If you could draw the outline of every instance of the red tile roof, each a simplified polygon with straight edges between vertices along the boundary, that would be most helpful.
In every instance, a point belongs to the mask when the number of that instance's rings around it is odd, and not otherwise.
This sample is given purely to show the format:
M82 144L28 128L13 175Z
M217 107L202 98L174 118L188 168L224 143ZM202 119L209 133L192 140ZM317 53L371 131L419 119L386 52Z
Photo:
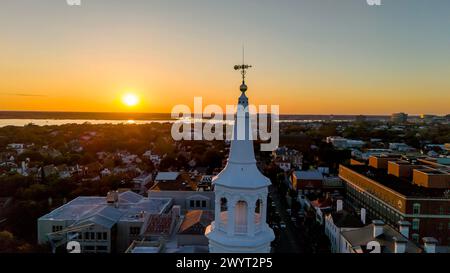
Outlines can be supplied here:
M187 212L179 230L179 233L186 234L204 234L204 232L207 226L211 223L213 219L213 215L212 212L208 211L198 210L193 210ZM198 229L193 227L197 225L198 223Z
M172 224L174 218L172 217L172 213L168 213L170 214L163 214L159 215L155 214L154 215L150 215L148 220L148 224L145 230L144 235L163 234L169 235Z

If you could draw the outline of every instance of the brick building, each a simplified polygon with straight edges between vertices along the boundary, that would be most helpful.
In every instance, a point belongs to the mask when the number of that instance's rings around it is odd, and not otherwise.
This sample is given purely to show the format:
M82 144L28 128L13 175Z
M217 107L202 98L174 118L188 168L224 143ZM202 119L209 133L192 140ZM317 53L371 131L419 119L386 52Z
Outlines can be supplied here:
M291 174L291 180L292 188L302 193L317 192L318 193L322 191L324 178L321 172L317 170L309 170L305 171L296 171Z
M412 223L410 237L413 241L420 242L420 238L432 236L436 238L440 245L450 245L450 168L425 158L415 158L376 156L369 158L369 165L340 165L339 176L344 181L346 188L346 199L355 209L366 208L368 216L372 219L381 219L391 226L395 226L400 221L406 220Z

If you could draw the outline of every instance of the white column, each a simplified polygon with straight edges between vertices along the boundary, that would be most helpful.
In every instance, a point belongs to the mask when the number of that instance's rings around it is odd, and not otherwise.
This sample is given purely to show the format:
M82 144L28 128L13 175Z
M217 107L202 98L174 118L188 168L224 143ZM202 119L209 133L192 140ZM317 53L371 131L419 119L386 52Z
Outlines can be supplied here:
M228 200L227 203L229 202L228 206L227 217L227 233L228 235L233 236L235 233L235 214L236 202L233 198L232 200Z
M252 201L254 200L250 200L250 203L248 203L247 212L247 233L248 235L253 237L255 234L255 202Z
M221 196L218 196L215 200L215 221L214 225L215 229L220 229L221 221L222 223L221 214Z
M267 198L263 199L263 198L260 199L261 205L260 212L261 216L260 220L261 224L261 227L265 225L266 224L267 210Z

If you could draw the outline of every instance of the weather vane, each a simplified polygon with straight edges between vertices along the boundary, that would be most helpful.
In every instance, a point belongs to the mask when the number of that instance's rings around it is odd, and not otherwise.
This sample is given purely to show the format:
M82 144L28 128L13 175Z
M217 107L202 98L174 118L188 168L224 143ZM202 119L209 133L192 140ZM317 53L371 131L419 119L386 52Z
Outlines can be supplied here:
M248 69L252 67L253 66L245 64L244 59L244 46L242 49L242 64L240 65L235 65L234 68L236 70L241 70L242 80L244 84L245 81L246 69Z

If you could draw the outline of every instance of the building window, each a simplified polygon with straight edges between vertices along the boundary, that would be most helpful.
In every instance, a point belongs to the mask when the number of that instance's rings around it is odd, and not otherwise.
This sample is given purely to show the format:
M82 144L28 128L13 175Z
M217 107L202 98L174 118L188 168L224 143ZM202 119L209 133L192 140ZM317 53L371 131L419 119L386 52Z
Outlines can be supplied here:
M448 224L448 230L450 230L450 221Z
M86 251L94 251L95 250L95 246L93 246L87 245L89 246L85 246L84 249Z
M97 246L96 249L98 251L107 251L107 246L105 246L99 245L101 246Z
M413 206L413 214L420 214L420 204L418 203L414 203Z
M442 231L444 228L444 227L443 223L439 223L438 228L438 230Z
M207 204L206 206L206 200L202 200L201 202L202 204L202 208L206 208Z
M419 243L419 235L415 233L416 234L412 234L412 239L415 243Z
M418 231L419 229L420 224L420 220L418 219L413 219L412 222L412 229Z
M140 227L130 227L129 229L130 235L139 235L140 233Z
M96 239L98 240L102 240L102 233L101 232L97 232L96 235L97 236Z
M191 208L195 207L195 201L194 200L190 200L190 206Z
M196 200L196 206L198 209L201 205L201 204L200 200Z
M89 232L85 232L84 234L84 238L85 240L89 240L90 238L89 236Z
M103 232L102 234L102 238L103 240L107 240L108 239L107 232Z
M444 207L440 206L439 209L439 214L442 215L444 214Z
M52 226L52 232L57 232L62 230L63 228L63 226L59 225L56 225Z

